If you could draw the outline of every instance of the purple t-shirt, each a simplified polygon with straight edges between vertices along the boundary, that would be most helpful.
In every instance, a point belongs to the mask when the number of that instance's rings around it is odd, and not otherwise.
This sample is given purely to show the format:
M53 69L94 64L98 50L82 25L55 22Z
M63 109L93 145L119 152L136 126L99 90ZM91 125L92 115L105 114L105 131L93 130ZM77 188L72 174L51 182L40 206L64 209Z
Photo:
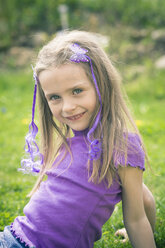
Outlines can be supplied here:
M63 161L59 164L57 168L53 167L47 173L48 177L47 180L42 182L40 188L32 197L24 209L25 216L19 216L16 218L11 226L11 231L24 242L31 247L44 248L92 248L95 242L101 238L101 230L104 223L109 219L113 212L115 206L121 199L121 195L122 189L119 180L118 174L117 173L118 180L114 179L110 188L107 188L105 183L95 184L91 182L88 182L88 171L87 167L88 153L88 146L84 132L75 132L75 136L70 139L70 145L73 156L73 160L71 164L71 157L68 152ZM138 167L144 171L144 153L141 147L139 137L135 134L129 134L128 141L129 144L134 144L134 152L128 150L127 159L127 164L134 167ZM125 164L125 158L122 154L115 163L116 169L120 163L120 165ZM64 146L56 160L59 161L63 156Z

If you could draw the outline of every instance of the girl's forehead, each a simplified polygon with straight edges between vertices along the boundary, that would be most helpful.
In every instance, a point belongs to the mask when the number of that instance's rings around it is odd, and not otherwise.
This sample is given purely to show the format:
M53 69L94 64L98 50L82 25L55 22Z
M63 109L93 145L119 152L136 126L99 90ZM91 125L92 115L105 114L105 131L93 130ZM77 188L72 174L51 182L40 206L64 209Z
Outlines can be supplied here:
M69 78L79 77L80 76L85 77L86 75L85 71L81 65L77 64L73 63L75 64L67 64L61 65L57 67L53 66L48 68L47 69L42 71L39 75L39 79L42 80L46 78L53 77L64 78L69 76Z
M66 65L62 65L59 67L51 67L41 72L39 76L39 80L42 88L46 90L46 91L53 88L55 90L61 90L73 88L79 85L89 86L90 85L91 86L92 84L88 77L87 76L84 70L80 65L74 64L64 64Z

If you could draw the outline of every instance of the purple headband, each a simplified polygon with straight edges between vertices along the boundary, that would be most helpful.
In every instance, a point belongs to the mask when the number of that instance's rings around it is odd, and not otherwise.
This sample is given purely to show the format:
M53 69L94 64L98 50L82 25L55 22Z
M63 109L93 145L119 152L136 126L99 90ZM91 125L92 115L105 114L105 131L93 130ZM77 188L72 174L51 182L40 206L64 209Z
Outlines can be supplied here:
M39 148L35 140L38 132L38 128L34 122L34 118L36 101L37 85L39 81L37 76L34 70L33 65L32 67L33 73L33 77L35 82L33 99L32 112L32 120L29 126L29 131L25 138L25 142L26 142L24 149L26 153L26 155L21 161L21 168L18 169L18 171L21 171L26 174L36 174L40 172L41 165L43 164L43 155L39 152Z
M87 135L87 138L90 144L89 159L92 160L98 160L101 154L101 142L97 139L92 140L90 137L98 125L98 124L102 124L100 122L101 117L102 103L101 96L97 83L94 73L91 58L85 54L89 51L88 50L80 47L77 43L75 43L71 45L70 48L74 53L70 58L71 61L74 62L78 63L82 62L86 62L90 63L90 66L93 79L95 86L99 99L100 104L100 108L93 125L89 131Z

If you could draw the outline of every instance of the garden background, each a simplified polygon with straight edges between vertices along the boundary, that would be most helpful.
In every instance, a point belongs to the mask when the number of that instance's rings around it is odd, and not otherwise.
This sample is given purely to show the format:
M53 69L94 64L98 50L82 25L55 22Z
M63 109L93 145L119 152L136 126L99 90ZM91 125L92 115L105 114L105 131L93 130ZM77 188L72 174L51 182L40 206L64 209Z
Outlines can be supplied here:
M37 52L46 42L63 29L78 29L90 31L97 33L96 37L111 58L123 77L123 84L128 94L134 117L142 135L149 155L152 172L148 167L144 175L144 181L155 196L157 211L157 217L155 237L158 248L165 248L165 195L164 191L165 179L165 60L165 0L159 0L74 0L35 0L11 0L0 0L0 109L0 231L2 231L5 225L9 225L17 215L22 215L24 206L29 200L26 196L37 178L22 174L16 170L20 165L20 160L23 155L24 137L27 132L31 116L31 107L34 83L32 78L31 65L34 61ZM123 227L122 218L121 204L118 204L112 217L103 227L102 239L95 244L95 248L131 247L130 243L122 244L114 234L117 229Z

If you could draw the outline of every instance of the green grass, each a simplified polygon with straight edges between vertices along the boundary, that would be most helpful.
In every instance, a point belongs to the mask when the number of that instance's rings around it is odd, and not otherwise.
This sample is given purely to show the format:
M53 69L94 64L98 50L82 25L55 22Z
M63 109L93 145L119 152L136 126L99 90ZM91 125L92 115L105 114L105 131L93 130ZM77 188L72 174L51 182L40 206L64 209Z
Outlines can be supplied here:
M30 118L30 111L31 111L29 102L31 101L33 88L32 83L32 76L27 72L24 73L22 72L5 71L0 73L0 230L3 230L3 226L10 224L16 216L22 214L22 210L27 201L26 195L29 191L31 187L34 182L35 177L24 176L16 171L19 166L20 168L20 159L23 154L24 140L25 135L28 130L28 125L26 124Z
M33 86L31 73L27 70L17 71L0 71L0 231L2 231L5 225L9 225L13 221L16 216L23 214L23 208L28 201L27 195L35 181L35 177L24 175L16 171L20 165L20 160L23 153L24 137L28 130L28 125L31 115L31 107ZM165 122L164 118L165 114L165 90L164 83L165 71L157 71L152 68L148 68L145 74L140 76L133 80L128 77L125 87L133 107L135 117L138 126L142 134L150 158L150 162L155 174L148 169L144 174L144 180L155 196L157 209L157 219L155 237L158 248L165 248L165 226L164 222L165 216L165 197L164 193L165 173L165 155L164 151L165 143ZM95 248L131 247L130 243L122 244L118 238L114 236L115 231L119 228L123 227L122 217L121 204L118 204L113 215L103 227L102 235L102 239L95 243Z

